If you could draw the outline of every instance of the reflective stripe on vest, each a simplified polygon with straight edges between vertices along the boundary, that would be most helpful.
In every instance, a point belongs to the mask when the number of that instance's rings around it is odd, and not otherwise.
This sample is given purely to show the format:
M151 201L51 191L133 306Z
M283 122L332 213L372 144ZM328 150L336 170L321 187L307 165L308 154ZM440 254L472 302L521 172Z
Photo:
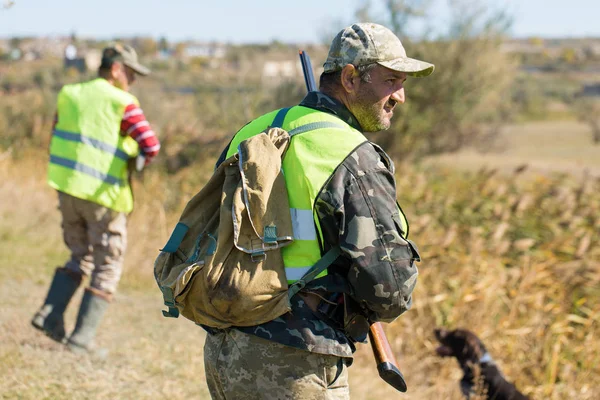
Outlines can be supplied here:
M293 227L294 237L295 240L316 240L317 236L316 230L314 225L313 214L312 210L307 210L292 208L290 210Z
M50 157L50 163L80 172L110 185L122 185L124 182L120 179L116 177L112 176L106 174L96 170L84 164L75 161L52 155Z
M57 104L58 121L54 130L50 146L50 161L48 169L48 182L53 188L79 198L90 201L121 212L130 212L133 207L133 198L128 182L127 161L138 154L139 150L137 143L131 137L121 135L120 128L125 109L130 103L138 104L137 99L132 95L113 86L104 79L99 78L88 82L65 86L58 95Z
M294 233L294 242L283 248L282 252L288 283L292 283L300 278L321 258L322 250L319 243L323 241L318 219L314 212L314 203L320 192L335 170L356 148L367 140L362 134L335 116L302 106L296 106L289 110L282 126L292 137L282 164L287 187ZM235 153L240 142L263 131L271 124L278 111L274 111L249 123L236 134L229 147L227 157ZM319 275L326 275L326 271Z
M109 144L96 139L86 137L78 133L73 133L59 130L55 129L53 132L54 136L70 141L86 144L87 145L101 150L105 152L113 155L125 161L129 160L129 157L126 152Z

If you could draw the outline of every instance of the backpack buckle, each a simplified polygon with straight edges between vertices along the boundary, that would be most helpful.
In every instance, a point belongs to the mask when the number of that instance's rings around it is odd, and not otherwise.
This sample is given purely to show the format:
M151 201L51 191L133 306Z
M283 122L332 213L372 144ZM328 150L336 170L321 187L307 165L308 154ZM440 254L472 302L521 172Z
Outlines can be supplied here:
M266 253L263 251L257 251L252 253L251 254L251 260L256 263L266 260Z
M277 236L277 229L275 225L264 226L264 236L262 242L262 246L264 250L271 250L276 249L278 245Z
M267 251L277 249L278 245L278 243L277 241L271 242L265 242L267 241L263 242L263 249Z

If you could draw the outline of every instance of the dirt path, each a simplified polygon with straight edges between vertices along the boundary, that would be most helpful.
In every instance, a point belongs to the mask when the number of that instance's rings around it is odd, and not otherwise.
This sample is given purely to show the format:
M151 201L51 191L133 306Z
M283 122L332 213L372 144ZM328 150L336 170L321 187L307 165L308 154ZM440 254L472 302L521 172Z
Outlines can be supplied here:
M29 320L45 293L45 287L30 281L4 280L0 288L8 301L3 304L4 310L0 316L0 352L2 383L0 393L1 398L48 399L152 399L165 397L176 399L209 398L204 379L201 345L204 337L202 330L186 323L175 323L159 318L160 305L155 296L138 293L120 294L105 319L98 336L98 343L108 352L106 356L78 356L64 350L63 346L53 342L30 327ZM76 315L76 307L71 306L67 315L67 327L72 328ZM73 300L78 305L81 294L81 290Z

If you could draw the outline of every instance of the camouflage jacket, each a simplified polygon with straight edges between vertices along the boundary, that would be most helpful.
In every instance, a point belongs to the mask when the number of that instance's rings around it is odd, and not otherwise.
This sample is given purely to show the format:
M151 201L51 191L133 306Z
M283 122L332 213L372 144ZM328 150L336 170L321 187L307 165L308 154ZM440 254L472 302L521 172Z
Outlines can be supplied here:
M324 240L324 252L339 243L343 254L328 269L328 275L311 282L303 291L317 293L323 299L316 310L311 310L298 294L292 300L292 311L267 323L251 327L236 327L235 329L286 345L318 353L350 358L355 349L353 342L357 340L349 335L346 328L353 314L363 316L364 320L390 322L412 306L412 295L418 273L413 261L418 260L418 253L412 243L404 239L407 235L401 222L400 209L397 205L393 163L381 148L369 142L364 142L337 169L316 200L315 209L320 222ZM319 92L310 92L300 105L335 115L360 131L359 123L346 107L335 100ZM365 337L368 330L368 322L364 332Z

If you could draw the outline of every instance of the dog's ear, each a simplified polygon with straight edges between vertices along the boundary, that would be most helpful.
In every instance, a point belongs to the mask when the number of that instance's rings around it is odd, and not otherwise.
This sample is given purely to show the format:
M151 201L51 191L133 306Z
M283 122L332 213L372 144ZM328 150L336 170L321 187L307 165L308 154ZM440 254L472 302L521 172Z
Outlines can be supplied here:
M486 349L482 342L473 332L467 331L466 339L467 345L471 350L476 360L480 360L486 352Z
M486 348L478 337L472 332L468 330L459 329L455 331L456 343L460 348L456 349L459 355L460 356L456 356L464 361L470 361L477 364L486 352Z

